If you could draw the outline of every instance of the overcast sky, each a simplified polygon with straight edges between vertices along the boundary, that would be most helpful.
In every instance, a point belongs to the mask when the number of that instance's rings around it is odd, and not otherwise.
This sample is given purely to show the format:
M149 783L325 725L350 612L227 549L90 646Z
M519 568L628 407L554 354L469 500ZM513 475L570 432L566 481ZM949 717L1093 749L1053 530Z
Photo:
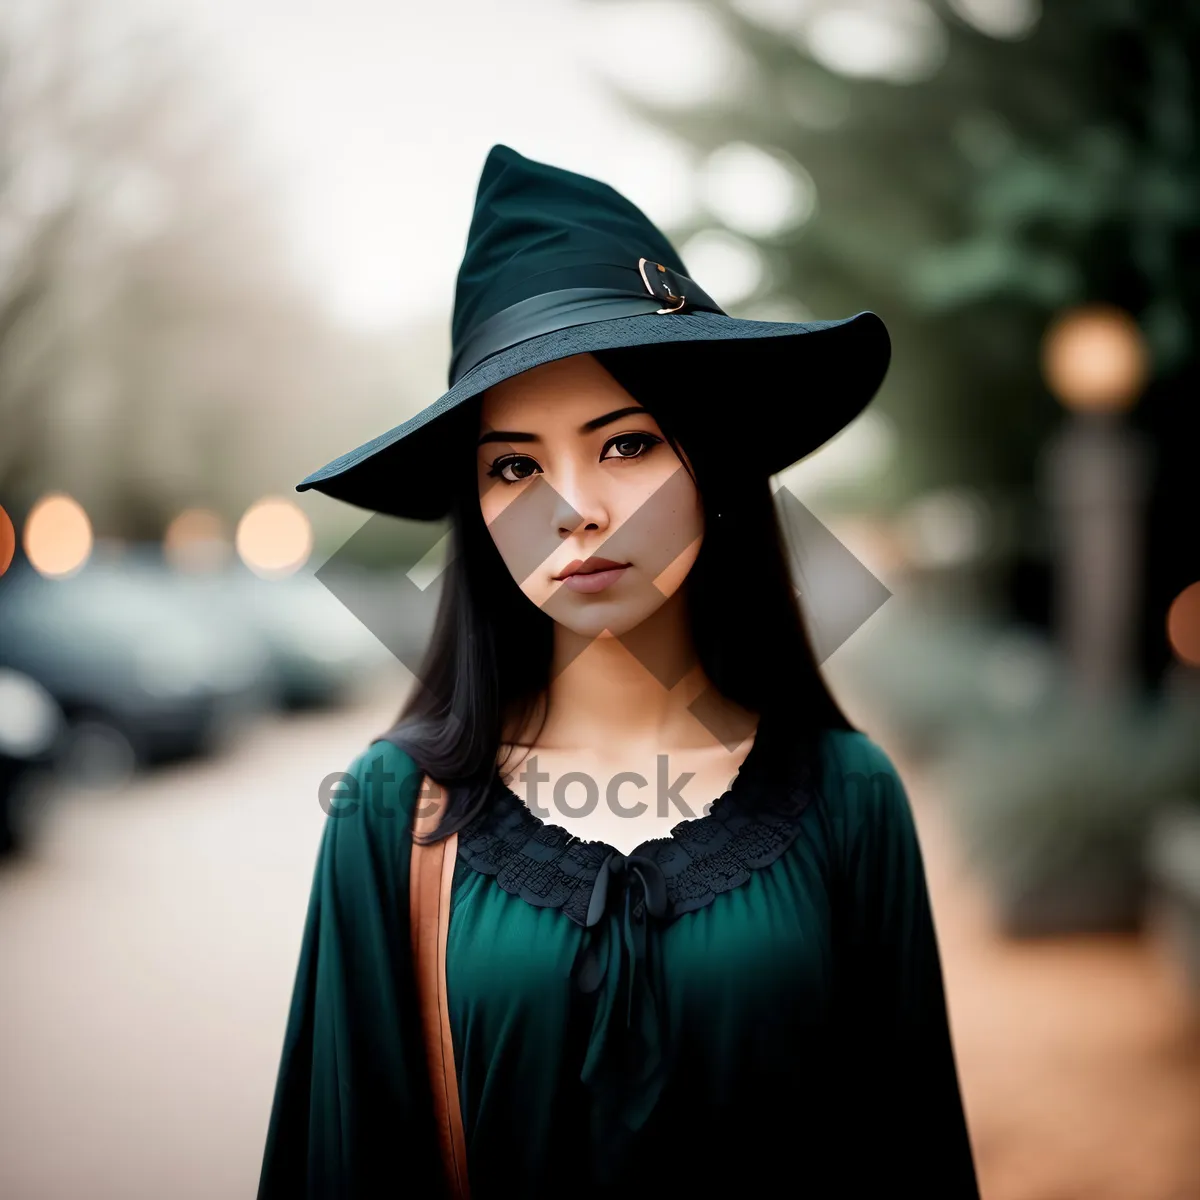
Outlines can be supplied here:
M770 280L770 267L737 232L758 235L811 219L817 208L817 186L800 163L778 161L751 147L727 146L702 163L671 137L631 117L608 85L612 82L671 106L745 91L755 70L730 44L710 12L682 0L123 0L126 5L199 38L218 68L223 99L246 117L246 131L277 170L286 223L304 270L337 315L355 325L384 328L449 309L481 167L492 144L503 141L525 155L609 181L667 229L702 204L722 230L679 248L692 274L728 309ZM904 82L936 70L945 51L945 32L923 0L732 0L741 14L781 39L797 41L832 70ZM1023 34L1038 11L1036 0L949 0L953 8L1013 37ZM805 313L761 313L769 319L802 319Z
M679 217L689 203L688 159L674 142L629 117L605 89L593 64L605 60L611 74L688 73L690 81L665 82L668 91L707 86L723 66L703 30L660 55L655 20L640 19L636 33L620 16L628 7L563 0L451 0L441 3L377 0L144 0L158 18L201 34L221 63L222 79L247 117L247 132L278 165L286 204L285 218L304 266L341 317L357 325L383 326L449 308L481 168L490 145L503 141L526 155L606 179L664 225Z

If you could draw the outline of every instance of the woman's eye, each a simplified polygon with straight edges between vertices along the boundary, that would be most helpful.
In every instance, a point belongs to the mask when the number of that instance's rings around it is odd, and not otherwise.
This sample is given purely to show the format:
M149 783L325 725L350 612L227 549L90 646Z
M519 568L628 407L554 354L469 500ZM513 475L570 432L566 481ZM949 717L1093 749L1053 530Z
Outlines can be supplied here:
M616 437L606 444L602 460L627 459L642 457L647 450L662 441L657 436L647 433L634 433ZM521 455L511 455L496 460L486 474L490 477L496 477L507 483L519 483L541 470L534 459ZM606 453L615 449L615 454Z
M633 458L640 457L648 449L662 440L651 434L645 433L636 433L627 435L620 435L607 444L606 449L617 449L617 454L613 455L605 454L601 459L622 458Z
M508 483L520 482L530 477L538 467L535 461L527 456L512 456L496 460L487 474L491 477L497 477ZM510 469L516 474L515 479L508 473Z

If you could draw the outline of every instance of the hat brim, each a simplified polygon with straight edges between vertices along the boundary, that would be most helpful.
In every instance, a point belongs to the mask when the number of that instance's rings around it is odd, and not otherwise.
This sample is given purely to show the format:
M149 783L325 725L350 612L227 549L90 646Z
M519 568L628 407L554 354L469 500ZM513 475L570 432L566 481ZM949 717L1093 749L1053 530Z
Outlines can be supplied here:
M890 339L882 319L868 310L840 320L803 323L763 322L698 311L685 313L639 315L563 328L523 341L481 362L434 402L403 423L329 462L297 484L296 491L314 490L367 510L418 520L439 520L450 512L453 484L446 466L445 449L464 433L450 416L494 384L540 365L583 352L659 346L672 391L720 411L736 412L740 420L759 420L762 436L756 440L761 471L776 474L819 448L862 412L880 388L890 363Z

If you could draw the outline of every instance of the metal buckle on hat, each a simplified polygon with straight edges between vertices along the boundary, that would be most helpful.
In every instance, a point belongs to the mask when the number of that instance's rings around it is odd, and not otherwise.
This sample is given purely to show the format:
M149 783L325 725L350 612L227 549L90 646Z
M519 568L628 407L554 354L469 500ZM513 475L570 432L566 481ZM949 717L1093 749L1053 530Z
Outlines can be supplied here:
M677 302L673 308L659 308L657 314L666 314L680 311L686 302L686 297L674 294L667 281L671 274L663 264L652 262L643 257L638 260L639 272L648 291L656 299ZM655 271L648 275L647 264L655 268ZM658 283L658 289L653 285Z

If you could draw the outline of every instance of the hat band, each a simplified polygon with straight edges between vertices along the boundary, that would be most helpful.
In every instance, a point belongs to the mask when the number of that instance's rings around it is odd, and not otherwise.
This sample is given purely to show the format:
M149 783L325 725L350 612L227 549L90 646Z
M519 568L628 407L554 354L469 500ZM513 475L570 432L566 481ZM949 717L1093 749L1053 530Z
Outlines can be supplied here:
M523 341L568 327L660 312L665 301L647 292L637 293L612 288L578 287L551 291L530 297L499 311L480 324L452 354L450 368L450 387L455 386L464 375L490 357ZM723 314L723 310L694 282L676 273L673 280L684 287L680 309L696 309Z

